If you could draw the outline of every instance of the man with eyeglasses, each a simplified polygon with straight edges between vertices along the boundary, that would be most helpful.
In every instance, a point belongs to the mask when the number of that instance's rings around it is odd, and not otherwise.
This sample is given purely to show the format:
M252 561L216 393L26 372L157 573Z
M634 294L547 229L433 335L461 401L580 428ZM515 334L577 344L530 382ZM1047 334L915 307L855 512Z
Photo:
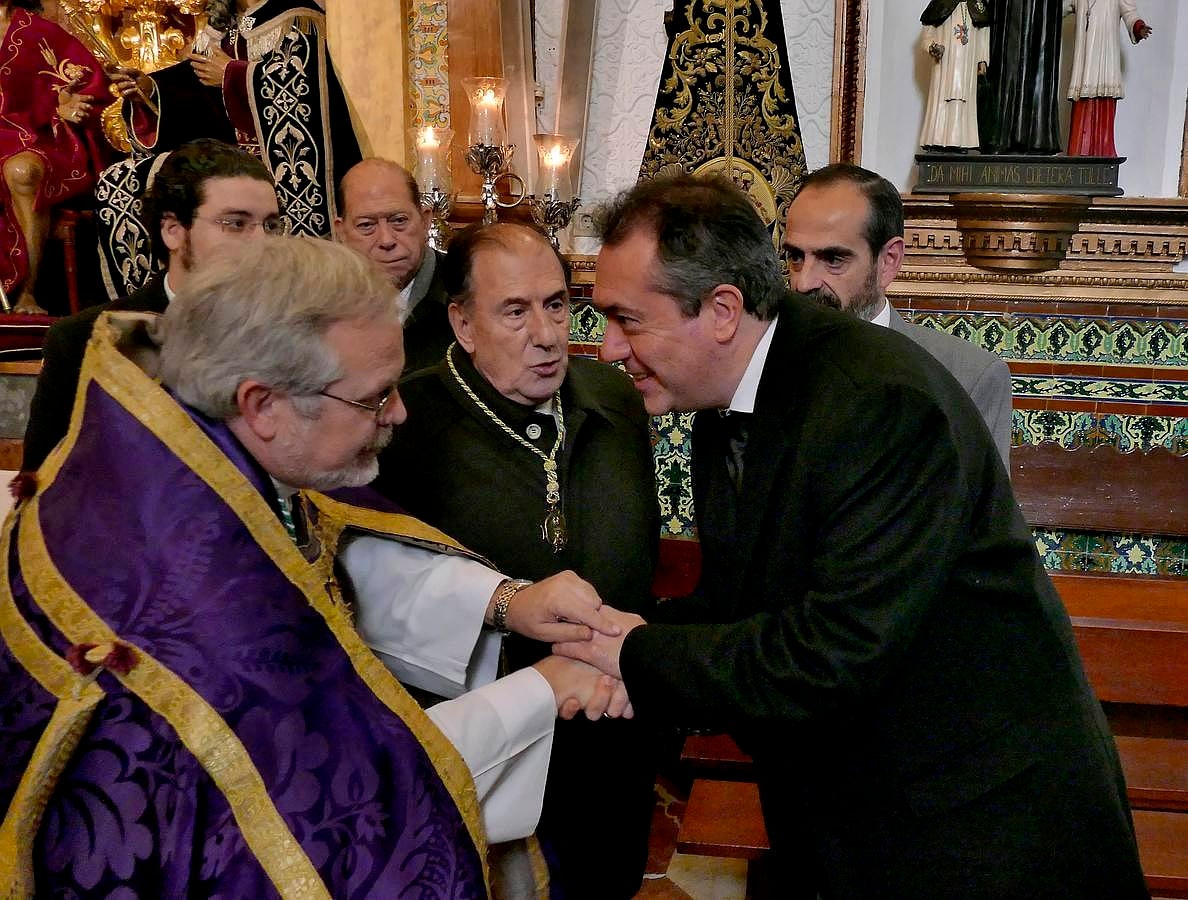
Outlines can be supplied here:
M428 248L427 241L430 213L421 209L419 189L413 176L397 163L381 158L369 158L358 163L346 173L339 184L337 204L339 215L333 226L338 240L369 257L383 269L399 294L405 331L406 371L411 372L438 363L454 338L447 314L448 300L440 275L443 254Z
M0 885L19 895L301 897L487 896L485 843L524 837L537 822L556 717L631 714L621 685L583 664L552 658L423 712L364 644L353 627L354 574L341 549L360 536L406 543L425 555L477 565L480 560L443 533L403 514L364 486L376 473L378 452L406 415L395 385L402 367L401 328L386 279L357 254L327 241L301 237L245 243L194 273L161 317L116 312L100 317L84 363L80 404L88 432L73 430L26 489L0 551L8 561L0 590L0 666L11 701L0 719L0 829L25 828L28 839L0 861Z
M272 176L260 161L245 151L210 138L184 145L167 157L143 196L144 221L153 223L153 252L157 259L168 259L167 270L130 295L86 310L53 324L47 335L43 351L44 364L32 402L24 443L22 471L36 470L67 431L86 345L98 315L107 309L164 312L172 295L183 288L195 267L221 255L229 248L262 235L285 233L285 221L280 213Z

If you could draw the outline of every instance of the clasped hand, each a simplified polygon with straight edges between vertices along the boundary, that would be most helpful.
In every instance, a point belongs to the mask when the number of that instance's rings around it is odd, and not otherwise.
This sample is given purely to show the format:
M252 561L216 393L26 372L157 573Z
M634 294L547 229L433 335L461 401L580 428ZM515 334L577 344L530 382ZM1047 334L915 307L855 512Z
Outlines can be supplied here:
M130 102L147 98L153 92L153 82L146 74L134 68L119 66L108 66L105 71L117 93L124 99Z
M619 651L626 633L645 621L637 615L625 613L603 604L594 587L572 571L567 570L528 586L516 593L507 607L506 624L509 630L532 639L552 644L555 656L537 663L536 667L550 682L557 697L559 716L570 719L582 710L588 718L631 716L633 712L618 667Z
M59 119L66 122L77 123L85 119L90 112L93 100L90 96L76 92L82 87L82 79L76 79L58 92L58 99L57 114Z
M582 662L557 656L549 656L535 663L534 667L549 683L553 690L557 705L558 716L565 719L571 719L583 711L588 719L597 721L600 717L617 718L631 718L634 714L623 683Z
M618 625L602 612L603 604L594 587L571 570L566 570L523 588L514 597L508 606L506 623L508 630L532 639L547 643L588 640L594 632L612 635L618 634Z
M621 681L622 677L619 660L624 640L629 632L636 627L646 624L644 619L636 614L626 613L605 605L599 610L602 616L615 625L615 633L601 629L593 633L587 640L568 640L555 643L553 647L554 654L580 660Z
M200 82L207 86L220 87L223 81L225 70L232 59L220 49L212 47L207 55L195 51L190 54L189 60Z

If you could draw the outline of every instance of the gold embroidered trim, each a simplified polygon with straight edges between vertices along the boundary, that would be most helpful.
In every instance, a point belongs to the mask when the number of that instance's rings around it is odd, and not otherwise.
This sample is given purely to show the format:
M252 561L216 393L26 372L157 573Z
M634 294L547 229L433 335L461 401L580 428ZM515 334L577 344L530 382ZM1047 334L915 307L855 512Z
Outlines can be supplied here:
M447 534L410 515L365 509L342 503L324 494L306 490L306 495L321 514L339 522L344 526L353 527L400 539L405 542L446 554L464 556L493 568L489 561L465 547Z
M96 322L80 379L80 394L93 380L159 439L230 507L265 553L321 616L346 652L356 673L381 701L404 722L425 749L459 811L482 861L486 859L486 840L472 774L457 750L359 637L344 607L335 603L326 585L332 559L324 552L321 567L307 563L264 498L166 392L152 382L138 366L115 347L120 331L110 313L103 313ZM413 532L410 544L419 540L473 556L453 540L410 517L361 512L353 517L380 527L380 519L405 521ZM62 458L77 437L82 415L77 406L68 435L40 472L39 492L43 490L60 468ZM333 518L341 520L348 507L316 493L310 499ZM489 887L489 874L484 863L483 871ZM387 526L374 529L390 534Z
M288 828L268 794L267 788L243 744L217 711L175 673L137 646L137 663L127 675L113 674L151 709L168 722L225 796L245 841L281 896L288 898L331 898L315 868ZM39 500L32 500L24 514L18 541L20 557L26 564L21 568L30 590L52 622L71 643L118 641L120 637L74 592L53 563L37 518Z
M300 33L309 34L325 28L325 14L315 7L288 10L286 15L273 20L262 28L254 27L241 32L247 46L247 58L251 61L258 61L267 54L276 50L283 38L283 34L291 28L296 28Z
M526 848L532 871L536 896L545 900L550 896L550 877L547 862L538 838L534 832L526 838Z
M33 751L0 826L0 895L6 898L33 897L35 892L33 857L34 841L50 797L66 764L73 754L104 692L98 685L75 673L68 663L43 643L17 609L11 590L8 568L12 529L17 518L14 514L6 523L0 545L0 635L18 663L30 673L46 691L57 697L59 701Z

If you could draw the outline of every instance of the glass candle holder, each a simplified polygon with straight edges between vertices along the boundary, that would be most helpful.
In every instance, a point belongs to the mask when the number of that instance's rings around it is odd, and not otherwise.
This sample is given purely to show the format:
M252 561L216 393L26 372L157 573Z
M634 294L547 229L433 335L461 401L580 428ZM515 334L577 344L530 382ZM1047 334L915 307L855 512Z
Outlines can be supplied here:
M573 197L573 188L570 163L580 139L557 134L540 133L533 136L538 155L539 163L538 189L535 194L543 199L554 201L570 201Z
M507 80L501 77L483 76L466 78L462 81L470 103L470 117L468 133L468 146L501 146L507 143L507 133L504 118L504 102L508 85Z
M420 189L424 193L431 193L435 191L450 192L452 188L452 172L450 166L450 151L453 135L453 129L428 126L410 129L415 151L415 165L413 173Z

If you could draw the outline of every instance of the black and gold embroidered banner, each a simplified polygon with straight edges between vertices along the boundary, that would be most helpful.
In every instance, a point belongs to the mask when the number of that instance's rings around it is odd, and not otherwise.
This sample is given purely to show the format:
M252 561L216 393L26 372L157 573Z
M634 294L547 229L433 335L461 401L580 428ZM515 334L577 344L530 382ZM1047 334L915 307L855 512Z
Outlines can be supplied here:
M675 172L728 174L750 196L764 221L771 226L778 246L786 207L805 172L805 159L788 65L781 9L778 0L678 0L666 18L668 49L640 173L642 178Z

